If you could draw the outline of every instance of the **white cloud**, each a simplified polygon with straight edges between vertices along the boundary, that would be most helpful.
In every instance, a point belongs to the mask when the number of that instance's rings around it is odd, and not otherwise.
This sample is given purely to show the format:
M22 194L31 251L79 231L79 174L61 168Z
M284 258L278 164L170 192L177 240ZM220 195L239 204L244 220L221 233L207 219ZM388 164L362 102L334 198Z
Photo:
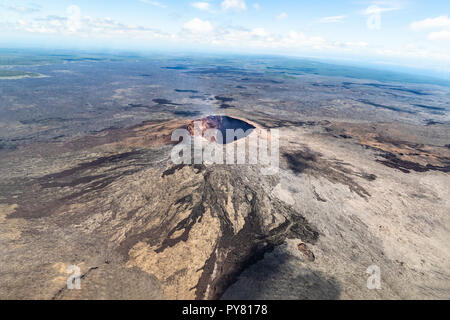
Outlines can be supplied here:
M288 18L288 14L284 12L280 13L277 17L277 19L282 20L286 19Z
M64 15L54 15L38 17L33 15L18 20L0 21L0 29L33 33L66 35L82 38L100 39L105 38L117 40L137 39L136 43L143 44L155 41L163 41L170 44L202 45L207 47L216 46L222 48L234 48L238 50L252 50L263 52L315 55L349 54L364 57L383 57L383 60L402 61L414 61L410 64L421 62L427 64L450 63L450 52L442 40L450 40L450 28L447 24L447 16L422 20L427 22L411 24L411 27L420 30L424 29L429 30L428 38L432 40L438 40L435 46L432 42L422 43L419 47L407 48L399 44L388 48L381 46L375 46L362 41L355 40L349 41L332 41L323 37L319 34L304 33L299 30L292 30L283 34L272 32L263 28L249 28L225 25L196 18L186 22L178 32L167 33L144 26L124 23L107 17L101 18L94 18L83 14L78 6L70 6ZM12 15L7 19L16 19Z
M255 28L251 30L251 34L259 37L264 37L268 36L268 34L265 30L264 28Z
M363 11L363 14L368 15L373 15L380 14L384 12L386 12L398 10L401 8L397 7L381 7L375 4L370 6Z
M245 8L247 8L245 0L224 0L221 4L221 8L224 10L242 11L247 9Z
M139 0L140 2L148 4L156 7L164 8L168 7L166 5L160 2L151 0Z
M254 3L253 6L254 9L259 10L260 8L260 4L258 3Z
M66 22L67 31L71 33L75 33L76 32L81 28L83 23L82 21L81 10L78 6L74 5L72 5L67 8L68 18Z
M429 39L432 40L450 40L450 30L440 30L442 31L431 32L428 36Z
M351 47L367 47L369 44L368 43L363 41L358 41L360 42L346 42L345 41L344 46Z
M125 24L110 18L94 18L83 15L79 7L72 6L67 9L67 16L48 16L40 18L21 20L6 25L10 29L34 33L71 35L81 37L102 38L106 37L113 38L128 38L149 40L154 39L159 39L167 41L182 42L191 44L196 43L223 47L246 48L268 48L275 51L282 50L288 51L297 50L320 50L333 48L340 49L344 46L332 43L319 36L306 34L293 30L284 35L269 32L263 28L256 28L248 29L243 27L215 26L209 21L196 18L186 22L178 33L166 33L143 26ZM355 45L349 43L345 45L347 50Z
M37 4L30 3L29 5L0 5L0 7L4 8L8 10L16 12L22 14L26 14L38 12L41 10L41 6Z
M414 30L420 30L436 28L450 28L450 20L448 16L443 15L435 18L429 18L411 23L411 28Z
M197 9L207 11L211 10L211 8L210 3L206 2L194 2L190 4L193 7Z
M332 16L324 17L318 20L319 23L336 23L341 22L348 17L344 15L339 15L337 16Z
M310 36L300 32L291 31L286 35L279 35L268 32L263 28L258 28L248 29L240 27L228 27L226 28L215 28L214 31L207 35L200 38L199 37L195 38L195 41L206 44L212 44L216 46L231 48L240 48L244 47L249 48L276 50L274 51L284 50L291 51L297 49L315 50L327 48L331 45L326 40L318 36Z
M307 47L315 49L322 49L330 45L326 43L325 39L319 36L308 36L301 32L294 31L290 31L287 36L282 38L279 42L282 47L291 48Z
M185 30L192 34L204 34L211 33L214 29L214 28L210 22L205 20L205 21L198 18L194 18L183 25L184 30Z
M157 30L137 25L131 25L125 24L107 17L103 18L94 18L82 15L80 7L73 5L66 8L67 16L61 16L52 15L31 19L20 19L14 22L7 22L3 25L9 29L17 31L23 31L31 33L52 34L73 35L85 38L88 37L102 37L113 38L117 37L136 38L171 38L171 35L161 32Z
M417 31L433 29L440 29L442 30L430 32L427 37L430 40L439 41L446 40L450 40L450 20L447 15L443 15L435 18L429 18L419 21L414 22L410 24L411 29Z

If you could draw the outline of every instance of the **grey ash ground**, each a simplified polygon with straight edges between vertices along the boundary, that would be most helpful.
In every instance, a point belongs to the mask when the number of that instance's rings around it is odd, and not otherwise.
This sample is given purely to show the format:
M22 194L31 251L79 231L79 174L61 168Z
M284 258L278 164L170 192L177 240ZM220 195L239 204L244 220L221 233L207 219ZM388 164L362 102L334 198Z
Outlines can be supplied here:
M59 59L39 65L15 66L15 70L44 76L0 80L0 298L7 299L159 299L363 299L450 298L450 129L450 90L448 82L393 73L328 65L304 60L263 57L105 57L93 59ZM175 165L170 162L171 132L178 128L188 128L192 120L220 114L266 128L280 129L280 173L263 177L257 165ZM82 273L82 290L66 289L67 266L78 265ZM370 264L381 267L381 290L368 290L366 284Z

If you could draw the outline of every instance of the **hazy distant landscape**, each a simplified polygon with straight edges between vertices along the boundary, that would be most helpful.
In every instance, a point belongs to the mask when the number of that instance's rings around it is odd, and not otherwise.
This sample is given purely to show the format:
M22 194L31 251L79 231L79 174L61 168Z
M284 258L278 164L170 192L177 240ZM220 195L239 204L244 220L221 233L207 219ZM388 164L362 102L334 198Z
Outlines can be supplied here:
M87 54L50 54L43 52L26 51L15 55L13 51L6 51L0 60L0 64L5 65L0 71L1 78L44 78L2 82L2 139L3 147L13 148L23 141L50 141L55 138L70 137L76 134L93 132L111 127L130 125L146 119L163 119L167 117L190 117L226 111L242 112L246 109L255 114L271 114L276 110L279 120L292 119L292 113L297 117L315 117L335 119L370 120L382 121L401 120L414 124L447 123L449 119L447 113L449 92L446 80L346 66L332 65L313 61L279 57L237 56L158 56Z

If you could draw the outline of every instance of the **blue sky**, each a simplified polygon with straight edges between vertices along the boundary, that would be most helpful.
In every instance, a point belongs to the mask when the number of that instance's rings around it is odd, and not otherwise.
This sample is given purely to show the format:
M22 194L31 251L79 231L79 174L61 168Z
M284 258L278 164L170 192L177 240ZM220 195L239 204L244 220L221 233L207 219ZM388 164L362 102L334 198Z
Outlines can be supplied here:
M248 53L281 54L307 57L326 58L391 65L392 64L448 72L450 68L450 0L398 0L394 1L348 0L277 0L194 0L190 1L174 0L129 0L125 1L107 0L44 0L38 1L0 0L0 47L36 46L46 48L64 48L141 50L166 49L183 51L187 50Z

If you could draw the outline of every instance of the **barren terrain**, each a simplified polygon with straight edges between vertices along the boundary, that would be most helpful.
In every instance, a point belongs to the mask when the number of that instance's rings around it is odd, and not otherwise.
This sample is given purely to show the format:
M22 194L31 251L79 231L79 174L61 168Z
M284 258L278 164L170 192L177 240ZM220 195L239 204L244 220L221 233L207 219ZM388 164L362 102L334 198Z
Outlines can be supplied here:
M378 79L369 73L366 78L355 78L343 71L340 77L267 58L200 60L176 57L133 61L82 61L31 66L25 69L47 77L3 80L0 88L0 299L392 299L450 299L450 114L450 88L444 84ZM280 170L275 175L262 175L259 165L204 164L182 165L171 163L170 154L175 143L169 138L176 128L189 128L193 120L202 119L210 128L215 126L207 116L224 115L260 129L278 128L280 133ZM367 267L377 265L381 272L381 289L367 289ZM69 290L66 285L70 265L81 268L81 290Z

